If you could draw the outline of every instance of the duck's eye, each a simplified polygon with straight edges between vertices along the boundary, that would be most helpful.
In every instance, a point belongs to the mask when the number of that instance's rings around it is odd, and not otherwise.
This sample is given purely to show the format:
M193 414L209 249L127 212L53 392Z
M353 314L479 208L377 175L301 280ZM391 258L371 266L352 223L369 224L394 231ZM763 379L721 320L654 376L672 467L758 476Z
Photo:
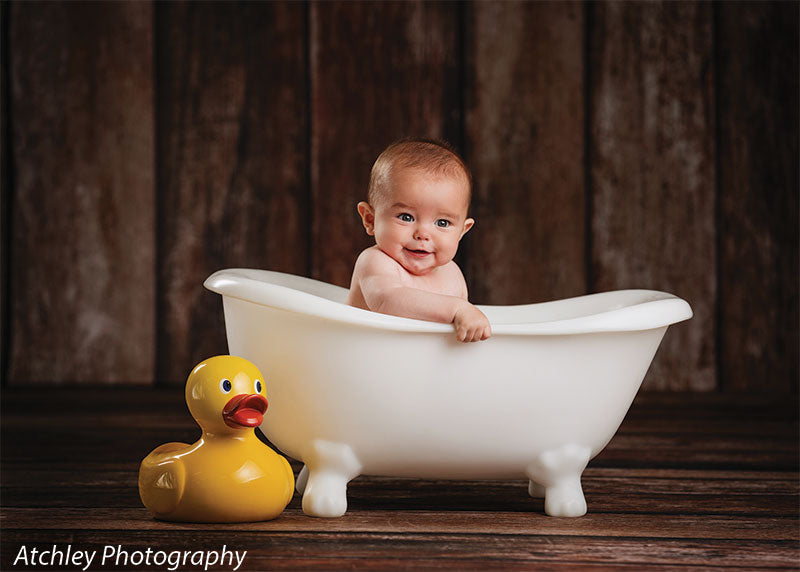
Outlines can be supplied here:
M397 218L404 222L413 222L414 220L413 216L408 213L400 213Z
M437 227L441 228L445 228L449 227L451 223L448 220L444 219L438 219L436 222Z
M230 392L232 388L232 384L230 380L226 379L222 379L220 382L220 388L223 393L228 393Z
M256 379L254 383L254 386L255 392L260 394L262 391L262 384L260 380Z

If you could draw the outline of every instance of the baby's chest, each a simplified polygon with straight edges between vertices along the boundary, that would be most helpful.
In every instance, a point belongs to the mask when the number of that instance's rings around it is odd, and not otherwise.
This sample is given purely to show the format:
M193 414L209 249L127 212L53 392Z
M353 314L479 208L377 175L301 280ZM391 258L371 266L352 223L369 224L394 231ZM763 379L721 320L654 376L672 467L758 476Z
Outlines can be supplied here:
M417 276L409 275L405 281L406 285L430 292L445 295L460 297L463 290L464 286L460 277L455 277L444 274L439 275L431 274L424 276Z

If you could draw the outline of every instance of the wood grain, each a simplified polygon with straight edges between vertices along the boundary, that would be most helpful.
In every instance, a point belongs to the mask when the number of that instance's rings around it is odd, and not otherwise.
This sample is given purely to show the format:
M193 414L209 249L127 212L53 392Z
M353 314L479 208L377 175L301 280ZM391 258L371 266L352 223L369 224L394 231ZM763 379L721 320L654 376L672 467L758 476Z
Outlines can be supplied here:
M517 304L565 298L586 293L585 259L584 78L584 6L577 3L516 2L492 3L470 3L466 40L468 79L465 147L475 180L472 212L477 224L467 237L469 248L468 275L471 299L476 303Z
M773 476L742 478L734 471L720 472L716 479L710 471L662 471L635 469L589 469L583 474L582 487L590 505L591 526L616 529L620 535L638 535L621 529L626 525L654 527L656 513L673 519L674 515L715 515L715 527L729 527L744 515L751 519L748 527L770 528L785 535L788 531L774 517L797 518L798 485L788 473L777 473ZM76 527L110 528L118 525L118 520L137 520L130 528L142 529L151 528L158 523L142 522L141 502L137 493L136 466L132 463L127 471L110 471L95 467L90 471L76 467L71 470L59 468L52 479L44 470L13 466L4 472L3 496L7 498L3 513L20 527L29 529ZM437 512L441 523L445 515L456 516L468 506L473 526L481 513L502 513L502 520L509 529L528 525L530 520L542 520L543 501L528 498L525 481L439 481L362 477L349 484L347 530L369 532L369 527L379 528L381 520L398 511L419 511L415 526L430 526ZM293 500L278 527L284 530L329 530L332 523L303 522L299 497ZM58 487L59 495L42 496L42 487ZM554 533L551 523L536 522L536 526ZM622 513L632 513L631 522L624 524ZM75 507L98 509L82 515ZM46 510L59 509L47 523ZM646 515L637 515L646 506Z
M236 531L232 540L232 530L208 531L173 531L167 524L161 531L132 531L126 534L123 548L129 552L160 546L160 550L221 550L224 544L229 550L248 551L241 570L307 570L376 569L527 570L534 569L581 570L640 569L658 566L684 570L712 568L762 570L777 568L792 569L796 562L796 542L785 541L677 539L654 542L650 539L591 537L578 541L573 537L538 535L503 536L459 534L375 534L368 536L340 533L300 533L290 534ZM84 550L97 550L100 559L105 545L120 546L120 530L108 531L48 531L37 534L14 531L7 533L2 548L2 563L8 568L23 541L50 549L53 544L74 544ZM138 567L115 564L113 569L130 570ZM164 542L165 530L169 540Z
M354 205L365 196L370 165L387 143L406 135L442 136L462 151L475 174L474 229L465 237L458 255L474 302L500 304L532 302L609 289L640 287L670 291L690 301L696 317L670 329L643 384L646 389L751 392L765 389L795 396L800 389L798 169L798 2L719 3L673 2L558 3L550 2L415 2L201 3L6 2L0 7L2 104L0 111L0 257L0 371L9 385L44 382L181 384L195 362L227 350L220 298L201 287L206 276L222 267L249 266L309 275L346 287L356 255L373 241L362 230Z
M591 221L591 289L597 291L626 288L647 288L671 292L687 300L695 311L693 320L670 329L644 382L644 388L710 390L716 387L716 337L715 320L716 294L714 108L712 45L712 7L706 2L649 2L645 3L596 3L590 31L591 99L590 140L592 212Z
M11 215L13 176L11 168L10 121L10 67L9 42L8 38L10 3L4 1L0 6L0 238L0 386L7 383L10 325L9 315L10 305L9 286L10 278L9 267L11 236L10 226L13 219Z
M125 3L79 3L27 2L10 4L10 20L13 169L15 177L10 273L12 298L9 378L15 384L41 383L55 378L67 383L148 383L154 372L155 297L153 275L155 264L154 206L152 6L149 2Z
M591 513L577 520L552 518L542 514L494 511L492 515L492 534L499 536L526 534L541 534L579 537L596 535L598 530L604 530L604 536L658 539L687 538L789 541L800 540L800 532L792 527L792 518L725 516L663 515L657 520L650 514ZM398 514L396 510L366 509L349 511L345 517L329 521L309 518L296 508L273 521L237 524L233 528L243 531L298 532L381 534L467 534L480 535L485 532L486 511L461 510L454 514L417 510L412 521ZM99 508L88 513L80 508L61 508L48 517L44 509L20 509L5 510L8 519L17 529L119 530L124 521L126 530L164 530L164 524L155 520L142 508L129 509ZM170 530L200 530L213 531L220 528L219 524L189 523L171 523ZM518 492L523 499L526 491L520 485ZM527 500L529 504L541 505L542 501Z
M557 569L742 568L750 569L793 568L800 557L797 408L780 395L640 394L611 445L590 463L581 480L590 512L579 520L545 517L542 499L529 498L525 481L448 481L360 477L348 486L349 511L342 519L316 519L303 516L298 494L280 518L266 522L218 525L174 523L155 521L140 504L136 485L139 460L159 443L197 437L196 427L186 412L180 388L46 389L49 400L41 400L42 389L14 388L5 390L0 406L2 478L0 488L3 541L0 545L0 568L8 570L22 544L50 550L54 544L88 551L118 544L126 550L219 550L224 543L230 550L248 551L244 569L369 569L421 567L427 569ZM710 455L717 460L696 462ZM679 430L689 421L692 429Z
M739 391L755 388L797 394L800 375L798 324L798 243L798 221L800 185L798 171L798 51L798 4L794 2L724 3L718 6L719 110L720 266L719 271L720 303L721 368L726 390Z
M221 299L202 288L203 281L214 271L228 267L257 267L304 275L308 266L308 222L307 85L305 66L305 9L302 3L166 3L157 5L158 156L159 220L158 379L171 383L183 383L189 370L198 362L213 355L227 353Z
M408 136L441 137L459 146L460 100L458 46L459 4L411 1L381 3L317 2L311 3L312 149L313 222L312 277L342 286L349 286L353 266L360 251L374 243L364 232L356 211L356 203L365 199L372 164L383 149L394 140Z

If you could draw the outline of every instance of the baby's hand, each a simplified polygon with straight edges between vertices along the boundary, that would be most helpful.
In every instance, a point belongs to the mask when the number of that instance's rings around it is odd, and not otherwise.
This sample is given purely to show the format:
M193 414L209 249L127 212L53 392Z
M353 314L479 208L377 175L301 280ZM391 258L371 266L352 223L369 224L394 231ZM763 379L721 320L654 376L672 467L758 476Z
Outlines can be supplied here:
M456 313L453 322L454 323L458 340L462 342L473 342L488 339L491 335L491 326L486 316L477 307L466 301Z

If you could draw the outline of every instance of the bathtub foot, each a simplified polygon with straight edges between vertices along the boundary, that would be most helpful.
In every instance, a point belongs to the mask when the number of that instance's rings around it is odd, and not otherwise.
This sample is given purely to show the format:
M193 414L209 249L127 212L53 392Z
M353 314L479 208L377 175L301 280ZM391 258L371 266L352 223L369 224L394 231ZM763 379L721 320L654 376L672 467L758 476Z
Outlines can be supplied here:
M296 479L296 486L295 486L297 493L302 495L304 492L307 484L308 478L308 468L304 465L298 475Z
M544 486L531 480L529 483L528 492L531 497L536 498L545 498L545 490L546 490Z
M302 479L304 485L302 506L305 514L318 517L338 517L344 515L347 509L347 499L346 494L348 482L360 474L361 466L352 450L348 445L317 440L313 443L308 454L304 456L305 466L298 478L298 487Z
M559 449L544 452L537 460L528 467L527 474L532 482L529 486L529 491L532 496L543 489L545 501L545 512L551 516L574 517L583 516L587 510L587 506L582 490L580 479L582 473L588 463L591 453L590 448L576 445L567 445Z

